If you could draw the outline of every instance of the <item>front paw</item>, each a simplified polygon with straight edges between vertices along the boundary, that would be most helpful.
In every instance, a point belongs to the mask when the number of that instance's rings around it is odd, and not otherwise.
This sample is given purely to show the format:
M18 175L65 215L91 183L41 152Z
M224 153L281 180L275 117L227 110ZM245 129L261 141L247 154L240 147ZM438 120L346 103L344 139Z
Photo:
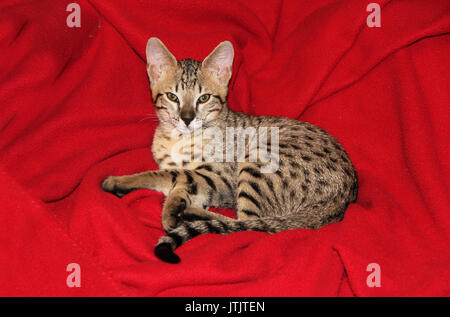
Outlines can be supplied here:
M122 197L132 191L136 189L137 188L131 188L127 187L125 183L122 181L120 176L108 176L102 183L102 189L107 192L111 193L119 197Z
M181 214L186 210L187 206L186 200L181 197L174 197L167 200L163 208L162 219L162 225L165 231L168 232L176 228L182 221Z
M162 223L163 229L167 232L169 232L176 228L180 224L181 220L179 216L168 215L162 218Z

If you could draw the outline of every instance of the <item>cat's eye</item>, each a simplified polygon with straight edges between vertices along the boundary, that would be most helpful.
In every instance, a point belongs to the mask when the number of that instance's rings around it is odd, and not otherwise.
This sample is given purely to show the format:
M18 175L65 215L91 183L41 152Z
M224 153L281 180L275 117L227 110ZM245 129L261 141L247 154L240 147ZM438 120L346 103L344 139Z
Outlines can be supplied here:
M178 97L174 94L170 92L167 92L166 95L168 99L174 102L178 102Z
M198 102L203 103L207 102L210 98L210 94L205 94L203 95L198 98Z

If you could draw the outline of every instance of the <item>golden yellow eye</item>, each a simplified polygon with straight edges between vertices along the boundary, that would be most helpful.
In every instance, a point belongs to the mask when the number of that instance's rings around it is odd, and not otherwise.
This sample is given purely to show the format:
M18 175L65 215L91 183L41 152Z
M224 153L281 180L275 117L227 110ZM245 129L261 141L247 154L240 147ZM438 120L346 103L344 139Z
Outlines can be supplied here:
M205 94L201 96L200 96L198 100L200 103L204 103L208 101L210 98L210 94Z
M178 98L175 94L168 92L167 91L166 95L168 99L174 102L178 102Z

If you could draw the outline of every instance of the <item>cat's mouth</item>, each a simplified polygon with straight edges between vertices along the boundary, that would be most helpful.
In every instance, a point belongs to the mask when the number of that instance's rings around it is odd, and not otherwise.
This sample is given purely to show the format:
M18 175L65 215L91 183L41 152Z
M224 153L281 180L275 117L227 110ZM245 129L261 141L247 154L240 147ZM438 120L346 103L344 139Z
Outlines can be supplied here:
M176 123L175 127L180 133L185 134L190 134L194 132L195 131L202 129L203 124L201 119L195 119L187 126L181 122L177 122L177 125Z
M188 127L180 125L177 125L176 128L180 133L185 134L191 134L194 130Z

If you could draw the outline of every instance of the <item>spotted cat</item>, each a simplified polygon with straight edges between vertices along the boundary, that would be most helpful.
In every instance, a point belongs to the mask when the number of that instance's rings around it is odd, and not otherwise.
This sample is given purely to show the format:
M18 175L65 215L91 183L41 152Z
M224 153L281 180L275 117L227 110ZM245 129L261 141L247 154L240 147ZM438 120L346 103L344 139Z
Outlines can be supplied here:
M177 60L158 38L150 38L146 47L147 68L155 110L159 120L152 144L152 152L159 169L126 176L111 176L105 179L102 185L104 190L120 196L140 188L145 188L163 192L167 197L162 209L162 225L166 232L155 247L155 255L168 263L177 263L181 259L173 252L176 248L196 236L206 233L227 234L240 231L259 231L274 233L290 229L307 228L317 229L325 225L342 220L348 204L356 201L358 185L356 172L346 152L340 144L323 129L308 123L287 118L266 116L254 116L230 110L227 105L228 85L231 77L234 52L232 44L228 41L220 43L202 62L192 59ZM242 135L236 134L231 139L225 139L230 128L248 132L240 161L236 155L227 160L205 160L203 155L214 139L223 147L223 152L230 150ZM262 127L278 131L276 140L266 138L266 150L278 149L264 157L251 157L260 150L251 146L252 141L262 136ZM237 220L207 210L211 207L234 208L237 212ZM268 171L263 169L269 164L267 157L274 158L276 169ZM203 134L212 127L216 130L212 138L205 138Z

